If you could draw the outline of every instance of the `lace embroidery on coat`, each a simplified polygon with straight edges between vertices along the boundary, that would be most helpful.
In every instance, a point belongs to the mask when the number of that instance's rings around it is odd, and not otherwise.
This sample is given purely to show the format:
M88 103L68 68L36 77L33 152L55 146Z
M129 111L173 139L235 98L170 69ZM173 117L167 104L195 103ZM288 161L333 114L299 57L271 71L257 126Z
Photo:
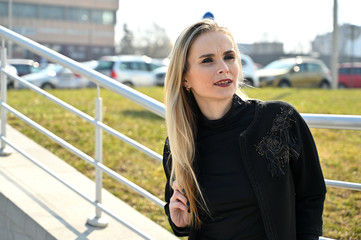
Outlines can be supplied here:
M268 168L271 173L272 177L277 176L285 175L284 169L286 164L288 164L290 157L294 157L296 160L299 156L299 147L297 143L297 139L290 129L295 122L290 116L294 113L294 109L291 108L281 107L281 113L276 115L275 119L273 121L271 130L267 134L256 147L257 152L262 156L269 160L268 163Z

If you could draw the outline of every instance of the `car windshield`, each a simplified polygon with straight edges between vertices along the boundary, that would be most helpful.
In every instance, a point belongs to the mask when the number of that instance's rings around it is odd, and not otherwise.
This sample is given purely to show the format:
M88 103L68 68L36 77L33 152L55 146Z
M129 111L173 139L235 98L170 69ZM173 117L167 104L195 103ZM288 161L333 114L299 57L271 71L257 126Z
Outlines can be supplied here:
M294 65L295 64L291 62L281 61L276 61L272 62L263 68L266 69L289 69L293 67Z
M150 68L150 71L154 70L163 66L163 65L159 63L160 64L156 63L151 63L147 66Z
M99 61L97 67L94 69L98 71L103 70L109 70L113 68L114 61L113 63L113 61Z

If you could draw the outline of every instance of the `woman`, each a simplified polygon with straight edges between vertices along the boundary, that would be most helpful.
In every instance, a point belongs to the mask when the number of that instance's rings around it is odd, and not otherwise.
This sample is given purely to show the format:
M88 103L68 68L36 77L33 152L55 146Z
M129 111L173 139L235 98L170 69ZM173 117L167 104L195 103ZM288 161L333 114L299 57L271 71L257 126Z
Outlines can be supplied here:
M296 110L289 104L279 101L265 102L247 99L245 95L238 90L238 80L241 76L241 63L237 46L230 32L208 18L190 26L179 36L172 51L165 86L166 121L168 136L164 149L163 165L167 179L165 194L166 205L165 210L174 233L178 236L189 236L189 239L266 239L270 240L317 239L322 233L322 213L326 190L316 148L311 134L305 122Z

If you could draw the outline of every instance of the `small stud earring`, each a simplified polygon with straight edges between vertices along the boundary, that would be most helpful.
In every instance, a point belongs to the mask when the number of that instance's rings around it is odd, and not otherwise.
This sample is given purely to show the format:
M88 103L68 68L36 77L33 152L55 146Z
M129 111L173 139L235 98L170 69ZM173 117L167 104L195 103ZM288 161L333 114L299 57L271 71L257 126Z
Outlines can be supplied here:
M186 90L189 94L191 90L191 88L190 87L186 87Z

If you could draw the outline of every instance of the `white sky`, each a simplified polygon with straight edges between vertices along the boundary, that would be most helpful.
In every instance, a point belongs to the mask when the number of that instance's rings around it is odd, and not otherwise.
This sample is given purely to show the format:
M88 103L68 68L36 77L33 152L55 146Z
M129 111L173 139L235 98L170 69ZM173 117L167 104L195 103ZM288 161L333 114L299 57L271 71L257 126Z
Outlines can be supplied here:
M135 31L141 29L145 29L154 23L165 29L168 35L173 42L184 28L190 24L200 19L208 11L213 13L216 21L220 24L229 28L233 34L238 43L251 43L264 40L271 41L278 41L283 42L285 51L300 50L305 52L310 49L310 43L317 35L332 31L333 27L333 0L206 0L180 0L176 1L172 0L133 0L129 1L120 1L117 19L118 23L117 30L121 32L123 24L127 22L129 29ZM338 0L338 24L349 23L361 26L361 0ZM120 39L119 35L116 40Z

